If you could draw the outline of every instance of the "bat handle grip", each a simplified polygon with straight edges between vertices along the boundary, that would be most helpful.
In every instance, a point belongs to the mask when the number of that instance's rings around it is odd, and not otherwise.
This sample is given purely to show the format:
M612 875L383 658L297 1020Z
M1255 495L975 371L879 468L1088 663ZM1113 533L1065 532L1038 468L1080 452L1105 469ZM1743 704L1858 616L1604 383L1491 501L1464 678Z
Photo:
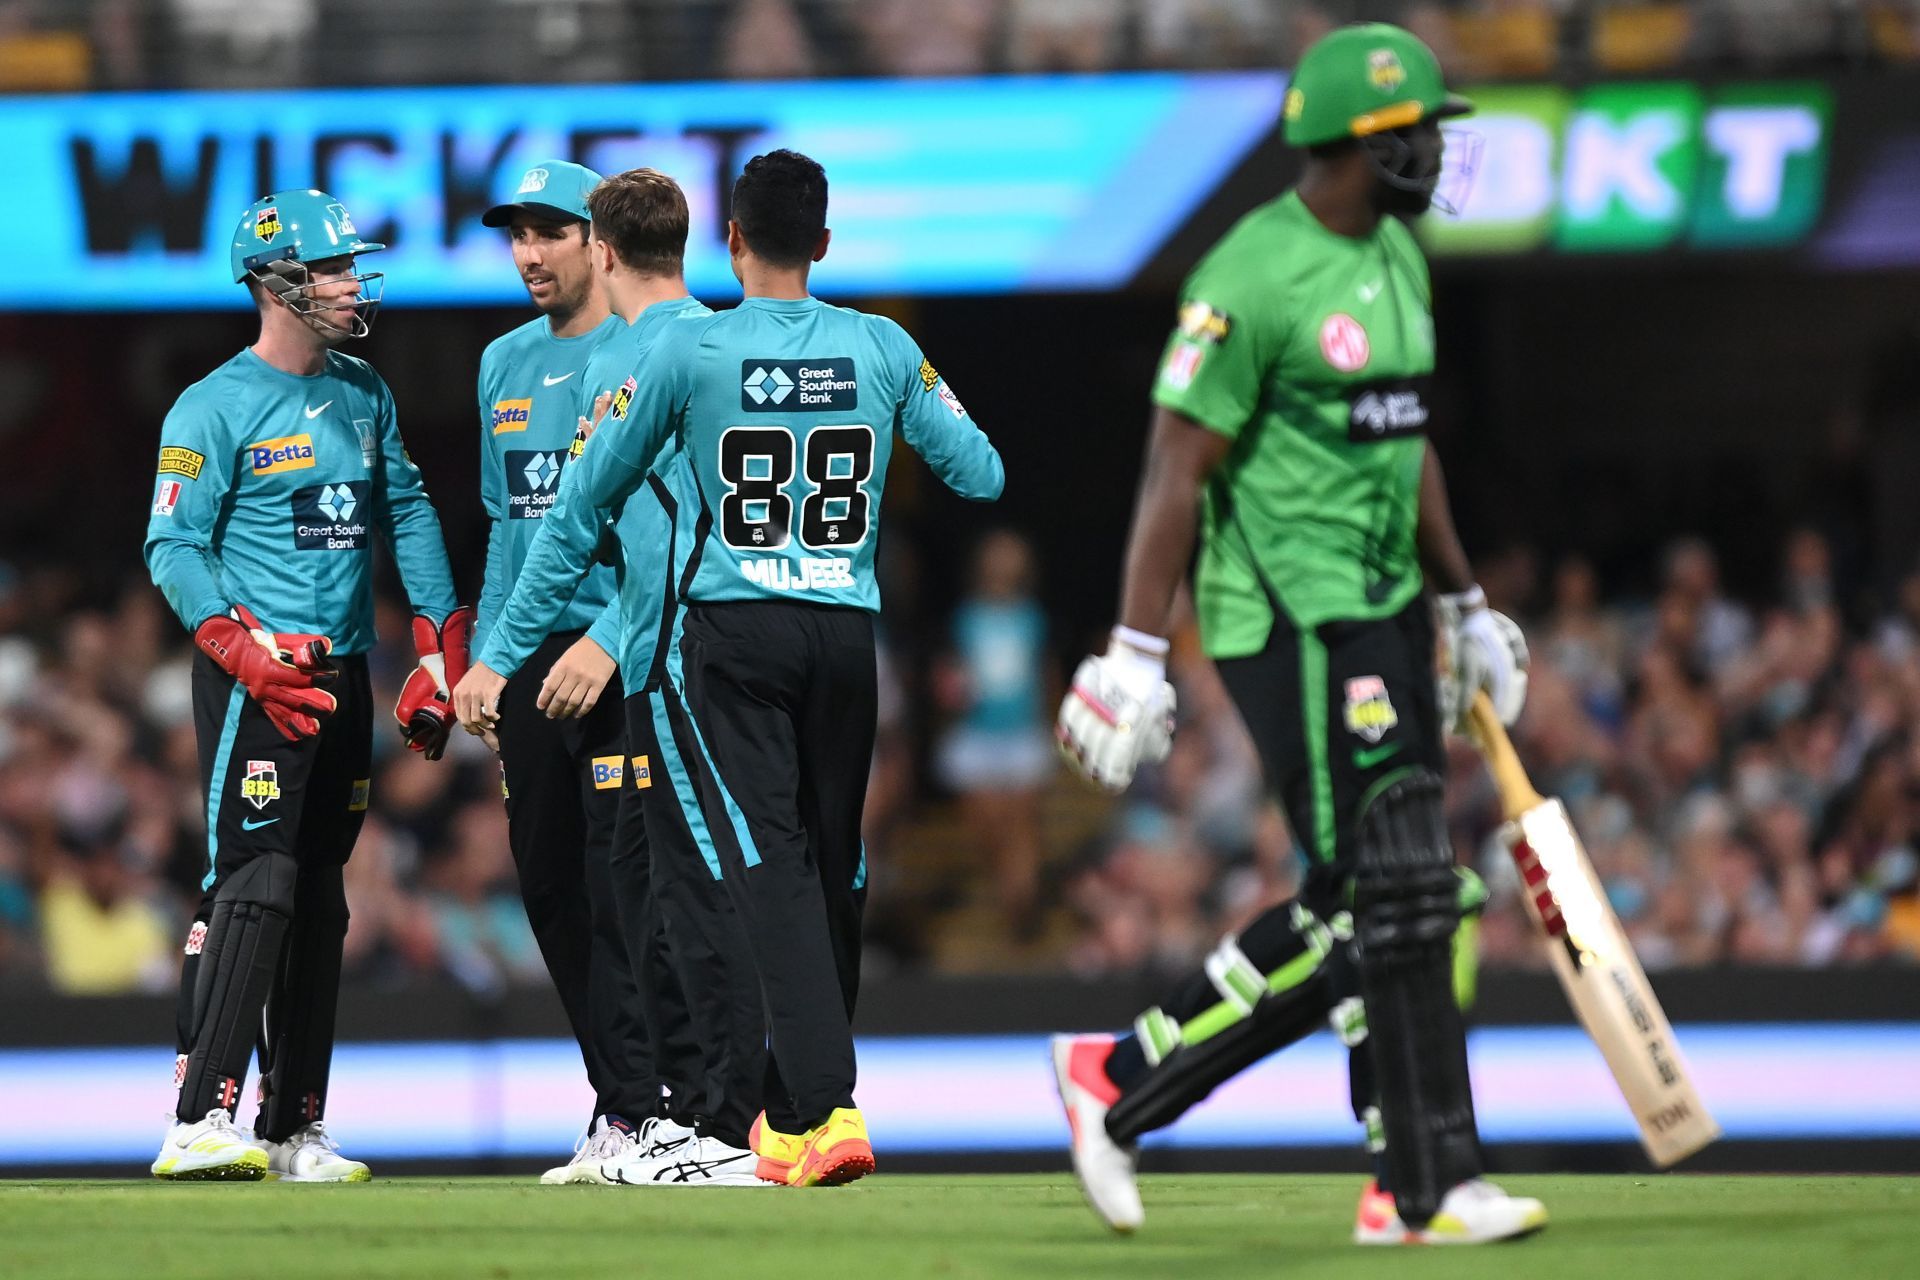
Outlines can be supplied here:
M1483 690L1476 693L1468 713L1469 735L1484 758L1500 795L1504 817L1514 820L1541 803L1543 799L1533 786L1487 693Z

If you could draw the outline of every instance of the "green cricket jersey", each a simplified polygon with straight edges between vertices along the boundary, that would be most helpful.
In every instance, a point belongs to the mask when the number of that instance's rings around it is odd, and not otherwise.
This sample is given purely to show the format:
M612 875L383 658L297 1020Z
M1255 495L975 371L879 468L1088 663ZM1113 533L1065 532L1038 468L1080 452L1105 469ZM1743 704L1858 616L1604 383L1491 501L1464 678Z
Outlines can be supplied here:
M1390 216L1364 239L1329 232L1291 192L1249 213L1199 262L1182 291L1178 327L1167 344L1153 400L1234 441L1206 490L1195 595L1204 649L1213 659L1250 656L1264 648L1274 620L1271 598L1298 627L1391 616L1422 589L1415 539L1434 346L1427 265L1407 227Z

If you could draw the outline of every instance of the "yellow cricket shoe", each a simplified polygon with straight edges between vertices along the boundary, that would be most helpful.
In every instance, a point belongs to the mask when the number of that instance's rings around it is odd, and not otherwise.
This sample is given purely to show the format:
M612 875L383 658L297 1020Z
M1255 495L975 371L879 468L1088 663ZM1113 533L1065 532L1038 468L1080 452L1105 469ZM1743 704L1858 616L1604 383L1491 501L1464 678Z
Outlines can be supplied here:
M840 1108L833 1111L825 1122L811 1130L800 1140L805 1144L800 1159L789 1172L787 1185L800 1187L845 1185L875 1171L875 1161L864 1120L857 1108Z
M224 1108L215 1107L202 1120L192 1123L172 1122L160 1152L149 1171L158 1179L185 1181L262 1181L268 1173L269 1156L233 1125L232 1118Z
M755 1172L757 1177L765 1181L782 1185L790 1184L793 1170L804 1158L807 1148L807 1135L783 1133L771 1127L764 1111L756 1117L749 1134L749 1146L758 1158Z

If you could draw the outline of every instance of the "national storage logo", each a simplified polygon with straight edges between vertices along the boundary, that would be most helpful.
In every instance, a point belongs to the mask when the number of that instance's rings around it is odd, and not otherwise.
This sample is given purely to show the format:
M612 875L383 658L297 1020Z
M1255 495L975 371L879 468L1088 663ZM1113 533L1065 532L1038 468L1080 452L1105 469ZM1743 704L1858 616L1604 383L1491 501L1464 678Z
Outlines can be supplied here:
M532 402L530 398L500 400L494 404L492 414L492 430L495 435L526 430L529 422Z
M314 448L309 434L300 434L258 442L247 446L252 473L256 475L264 475L314 467L315 463Z

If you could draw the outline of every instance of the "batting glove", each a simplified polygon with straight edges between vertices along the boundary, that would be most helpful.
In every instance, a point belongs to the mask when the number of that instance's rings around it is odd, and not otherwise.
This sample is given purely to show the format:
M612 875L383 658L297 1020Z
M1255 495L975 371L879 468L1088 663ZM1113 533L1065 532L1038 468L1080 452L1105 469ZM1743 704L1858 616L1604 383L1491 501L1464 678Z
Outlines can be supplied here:
M1512 726L1524 707L1528 686L1529 650L1519 627L1510 618L1489 608L1482 588L1475 586L1463 592L1437 598L1446 655L1439 691L1443 721L1457 732L1465 732L1467 715L1475 693L1484 688L1503 724Z
M427 616L415 616L411 627L419 660L417 668L410 675L395 706L395 716L409 749L422 752L429 761L441 759L451 730L456 721L451 704L451 691L466 673L470 664L470 645L474 614L470 607L461 606L437 627Z
M194 633L195 645L244 687L280 733L291 742L319 734L319 716L331 713L338 704L332 695L314 686L316 680L330 679L334 673L327 660L332 643L325 635L269 632L247 606L235 604L227 615L210 617L201 623Z
M1106 654L1087 657L1079 666L1058 714L1055 735L1062 753L1079 773L1111 794L1123 791L1130 783L1140 762L1160 762L1170 754L1176 702L1173 686L1165 680L1166 641L1117 627Z

